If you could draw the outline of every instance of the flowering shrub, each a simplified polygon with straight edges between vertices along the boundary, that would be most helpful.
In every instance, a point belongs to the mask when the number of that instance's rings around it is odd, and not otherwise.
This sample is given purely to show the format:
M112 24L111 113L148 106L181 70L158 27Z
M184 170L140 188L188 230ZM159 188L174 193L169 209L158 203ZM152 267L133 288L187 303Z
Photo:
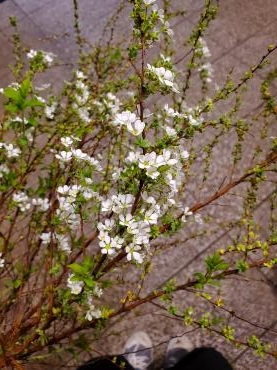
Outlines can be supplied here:
M276 191L271 193L270 220L265 234L260 234L253 212L268 180L276 182L277 139L271 136L270 116L276 117L276 105L269 89L277 71L268 74L261 88L263 103L259 119L263 121L259 146L254 150L251 166L242 165L244 142L247 133L251 128L248 123L238 118L240 101L244 88L276 47L270 46L265 56L236 83L228 76L221 87L213 88L213 69L209 61L210 52L205 41L205 33L217 10L212 1L207 0L199 21L187 42L187 64L184 70L175 62L175 52L172 46L173 33L170 24L173 18L182 16L181 12L173 12L167 0L160 9L155 0L129 0L133 28L127 49L109 40L86 53L78 26L77 5L75 0L77 38L81 50L79 66L58 96L54 96L49 85L36 85L36 76L57 63L56 55L40 50L26 50L15 37L16 64L12 67L16 81L1 90L4 100L4 114L1 123L0 157L1 217L0 271L1 281L0 310L1 314L0 367L11 366L20 370L36 354L47 348L52 351L60 345L74 345L64 341L88 329L101 329L112 318L134 309L146 302L162 299L164 309L187 325L193 325L216 333L237 345L252 347L258 353L276 355L276 351L250 333L247 338L239 339L227 320L216 321L208 311L197 315L192 307L180 307L174 300L175 292L192 290L197 299L205 299L218 308L228 310L214 288L230 275L240 275L253 268L272 268L277 262L274 252L276 233L273 214L276 204ZM240 210L228 226L235 225L241 230L233 244L214 251L203 262L203 267L184 281L168 280L161 289L155 288L143 295L140 288L131 290L122 283L122 294L115 305L106 304L117 284L114 272L140 271L140 286L147 277L153 258L172 243L181 243L181 234L204 238L210 226L210 215L204 210L242 184L246 185ZM236 136L231 155L232 170L219 187L196 201L187 195L190 181L201 189L205 187L213 162L213 148L234 132ZM191 107L186 103L192 78L197 78L201 96L197 104ZM223 114L216 113L220 103L235 95L237 101ZM199 157L205 166L199 166Z

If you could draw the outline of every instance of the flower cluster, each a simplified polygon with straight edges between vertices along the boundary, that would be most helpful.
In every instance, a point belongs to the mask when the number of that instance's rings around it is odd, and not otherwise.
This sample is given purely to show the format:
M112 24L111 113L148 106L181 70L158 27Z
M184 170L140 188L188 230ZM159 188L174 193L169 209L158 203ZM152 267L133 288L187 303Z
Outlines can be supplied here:
M53 63L55 55L53 53L49 52L41 51L43 50L38 51L31 49L27 54L27 58L31 61L42 62L48 67L50 67Z
M170 150L164 149L160 155L153 151L149 153L143 154L136 152L130 152L127 158L127 162L132 163L137 163L139 168L145 169L146 175L153 179L155 179L160 175L159 168L166 165L170 166L174 165L179 161L175 158L172 158L172 154Z
M143 131L145 127L145 123L140 120L135 114L129 111L124 111L121 113L117 113L114 118L113 122L112 122L114 126L126 126L128 132L129 131L132 135L136 136L140 135Z
M17 147L10 143L11 144L0 143L0 149L3 148L6 150L6 154L8 158L14 158L19 157L20 153L21 155L21 150Z
M87 298L87 305L89 308L86 313L85 318L86 320L91 321L95 318L96 319L97 319L101 318L102 314L100 309L96 309L93 303L93 298L90 294Z
M103 170L98 160L90 156L86 153L84 152L80 149L71 148L71 147L75 141L79 141L79 139L73 136L69 137L63 137L61 138L61 142L65 147L69 149L68 151L63 150L55 154L55 156L60 162L61 166L70 161L73 159L90 164L90 165L95 167L98 171L99 171Z
M82 281L77 280L74 274L69 274L69 276L67 280L67 287L71 290L71 294L77 295L81 293L83 289L84 285L84 282Z
M70 254L71 250L71 245L69 237L65 235L59 234L55 232L56 233L47 232L45 232L41 234L39 238L41 239L43 245L46 245L50 243L52 237L56 242L57 244L59 249L67 254Z
M19 208L21 212L25 212L29 210L30 210L31 206L31 201L27 195L23 192L13 193L13 200L17 205Z
M163 67L154 67L153 65L147 64L147 68L151 73L155 77L156 77L160 84L170 88L170 89L176 93L180 93L179 92L177 85L174 82L174 75L172 71Z
M89 109L86 105L89 99L89 89L85 82L86 78L87 78L82 71L77 70L76 73L75 91L74 98L73 108L75 109L79 117L83 122L88 123L90 120L90 116Z
M99 221L98 226L99 233L98 237L100 241L99 245L103 254L115 254L117 250L124 248L127 255L127 260L133 260L139 263L143 263L143 257L149 248L150 232L150 225L157 224L160 213L160 207L156 203L153 197L146 200L147 208L143 209L135 216L132 214L132 210L135 199L132 194L119 194L111 196L109 199L102 199L102 212L108 212L112 211L114 214L113 218L106 219L103 223ZM120 235L117 234L118 226L123 230Z
M21 212L25 212L31 209L31 206L35 206L39 212L45 212L49 209L50 205L49 200L46 198L29 198L27 194L23 192L17 192L13 194L13 200L17 205L21 211Z
M208 60L211 56L211 54L206 42L201 36L198 41L199 46L198 47L199 52L200 50L200 54L204 60L204 64L203 62L198 68L198 72L200 73L200 76L206 83L210 83L212 81L213 69L211 64Z
M51 120L54 119L55 112L58 104L55 101L50 104L52 105L46 105L44 110L45 114L46 117Z

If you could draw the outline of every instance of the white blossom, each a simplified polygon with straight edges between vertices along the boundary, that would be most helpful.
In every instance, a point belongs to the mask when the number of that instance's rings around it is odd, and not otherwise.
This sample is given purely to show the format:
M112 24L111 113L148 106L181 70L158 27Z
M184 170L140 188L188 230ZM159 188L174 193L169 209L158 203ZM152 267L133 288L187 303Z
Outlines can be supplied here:
M148 6L154 3L156 0L143 0L144 4L147 6Z
M61 143L66 147L68 148L72 146L73 142L73 138L69 137L62 137L61 139Z
M115 253L115 249L119 248L118 247L118 245L116 241L107 234L106 234L103 241L102 239L99 243L100 249L101 247L101 252L102 254L106 254L111 255ZM120 246L119 249L121 246L120 244Z
M132 207L135 197L131 194L117 194L119 195L114 195L111 197L113 204L112 210L116 213L120 213L123 211L127 210L127 209Z
M56 103L58 102L54 102L50 105L46 105L44 109L45 115L48 119L54 119L54 115L58 104Z
M187 217L193 214L192 210L191 212L190 209L190 208L186 206L183 210L183 214L181 218L182 222L186 222L187 221Z
M39 238L41 239L42 243L43 244L45 245L50 243L51 241L51 237L52 233L50 232L45 232L41 234Z
M156 75L160 83L160 84L165 85L171 88L174 92L179 93L179 92L175 83L174 82L174 75L172 71L164 68L165 67L155 67L149 64L147 64L147 67L149 71Z
M17 157L21 154L21 150L13 145L14 144L9 144L1 143L2 145L1 144L0 148L3 147L5 148L3 149L5 149L7 153L7 157L9 158L13 158Z
M27 58L31 60L35 58L36 58L39 53L42 55L44 63L49 67L50 66L51 66L54 60L55 55L53 53L49 52L41 51L43 50L38 51L31 49L30 50L27 54Z
M157 209L150 209L146 211L144 217L144 222L145 222L151 225L153 224L157 224L157 222L159 215L156 210Z
M114 118L113 123L115 126L122 125L127 125L128 121L129 123L133 123L135 122L137 118L135 114L129 111L124 111L121 113L117 113Z
M0 180L3 176L3 174L8 173L9 173L9 169L6 164L1 164L0 167Z
M45 212L43 211L47 211L50 207L50 204L48 199L47 198L41 199L43 198L35 198L31 200L33 205L38 207L39 210Z
M72 153L70 152L62 151L57 154L55 154L55 157L63 163L65 163L71 160L72 160Z
M113 204L112 200L110 199L103 199L101 202L101 211L104 212L108 212L112 210Z
M77 70L75 73L77 79L82 80L87 78L87 76L83 74L85 73L81 72L83 71Z
M104 222L104 224L100 222L98 223L97 227L99 231L105 231L103 232L110 231L114 228L115 224L115 221L112 219L106 219Z
M17 205L21 211L21 212L25 212L31 208L31 205L30 200L27 195L23 192L13 193L13 201L18 204Z
M65 235L59 234L55 234L55 237L58 243L58 246L60 249L61 250L67 254L69 254L71 251L71 245L69 237Z
M142 246L131 244L125 248L125 252L127 253L127 260L129 261L133 260L139 263L142 263L143 261L142 255L137 251L140 251Z
M145 127L145 123L141 121L138 119L137 119L133 122L127 122L127 129L132 135L136 136L140 135L143 131Z
M129 213L125 215L121 214L119 216L119 223L120 225L128 227L132 222L134 222L133 216Z
M71 294L77 295L80 294L83 288L84 284L82 281L73 281L74 275L75 274L70 274L67 280L67 285L70 290L71 290Z
M177 135L177 131L173 128L172 128L169 126L165 126L165 130L167 135L171 137L176 137Z
M2 257L2 252L0 252L0 268L3 268L5 263L5 261Z
M100 309L96 309L94 305L91 305L90 309L86 312L85 319L89 321L92 321L94 318L97 319L101 318L102 314Z

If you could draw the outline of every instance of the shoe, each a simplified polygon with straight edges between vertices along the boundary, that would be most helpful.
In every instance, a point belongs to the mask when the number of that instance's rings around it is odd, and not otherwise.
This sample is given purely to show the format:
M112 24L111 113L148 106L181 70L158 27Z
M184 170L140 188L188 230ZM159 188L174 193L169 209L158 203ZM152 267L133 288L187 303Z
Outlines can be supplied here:
M134 333L127 341L124 347L124 357L132 367L136 370L146 370L153 361L153 347L152 342L148 334L142 331Z
M164 369L169 369L173 367L184 357L191 351L194 347L190 340L184 335L179 337L173 338L169 341L166 352L164 363Z

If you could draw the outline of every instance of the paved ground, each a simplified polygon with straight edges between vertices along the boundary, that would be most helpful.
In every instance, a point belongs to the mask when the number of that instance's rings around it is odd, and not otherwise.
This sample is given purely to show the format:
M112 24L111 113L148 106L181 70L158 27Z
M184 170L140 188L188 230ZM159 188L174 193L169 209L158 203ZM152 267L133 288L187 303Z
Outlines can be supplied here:
M222 78L234 66L234 76L241 76L248 66L256 63L265 52L269 44L276 42L277 26L277 0L255 0L249 1L229 0L222 2L218 18L214 22L206 39L212 54L212 63L218 84L222 83ZM77 51L74 43L72 1L66 0L6 0L0 4L0 88L12 80L7 66L11 61L11 46L9 39L11 33L8 20L8 15L15 15L18 19L23 40L27 47L44 49L55 52L65 64L54 71L58 89L60 82L68 75L76 60ZM239 205L239 197L227 197L223 200L228 207L217 204L209 211L214 215L216 227L200 242L191 241L182 248L171 248L162 255L155 258L153 271L147 280L144 288L145 292L154 287L161 286L170 276L182 280L198 267L206 254L217 248L231 243L237 232L235 228L228 230L220 223L222 219L233 218ZM271 330L255 329L255 333L265 339L277 344L277 302L274 290L274 275L265 275L257 271L247 281L231 280L225 283L224 298L237 315ZM160 356L169 337L186 332L181 322L170 319L165 320L158 308L146 305L143 309L114 324L105 334L105 338L95 343L96 349L103 353L119 353L127 336L136 329L147 329ZM234 348L219 338L212 336L203 336L202 332L198 330L188 334L196 345L214 345L225 354L237 370L260 369L275 369L277 365L270 357L260 360L253 356L252 352ZM96 39L108 16L114 11L118 0L80 0L80 13L85 35L91 41ZM220 153L214 167L212 180L200 194L191 187L188 196L190 200L196 200L210 190L216 188L224 176L224 171L228 171L228 157L230 153L230 138L227 137L222 147L217 149ZM177 44L182 42L191 29L203 5L203 0L173 0L176 6L181 5L187 8L186 20L174 26ZM260 98L252 91L258 91L260 81L256 80L248 93L243 113L246 118L258 108ZM264 216L268 208L267 192L261 196L261 202L255 214L266 230L266 221ZM245 165L249 164L253 148L259 139L255 130L245 154L244 161ZM249 330L249 325L244 321L235 321L237 331L241 336ZM180 297L186 305L194 303L194 295L188 292L185 296ZM204 302L200 302L199 309L203 309L208 305ZM277 62L276 54L271 60ZM138 277L134 272L133 281ZM276 124L273 133L277 133ZM273 189L269 185L268 192ZM156 272L162 270L162 275Z

